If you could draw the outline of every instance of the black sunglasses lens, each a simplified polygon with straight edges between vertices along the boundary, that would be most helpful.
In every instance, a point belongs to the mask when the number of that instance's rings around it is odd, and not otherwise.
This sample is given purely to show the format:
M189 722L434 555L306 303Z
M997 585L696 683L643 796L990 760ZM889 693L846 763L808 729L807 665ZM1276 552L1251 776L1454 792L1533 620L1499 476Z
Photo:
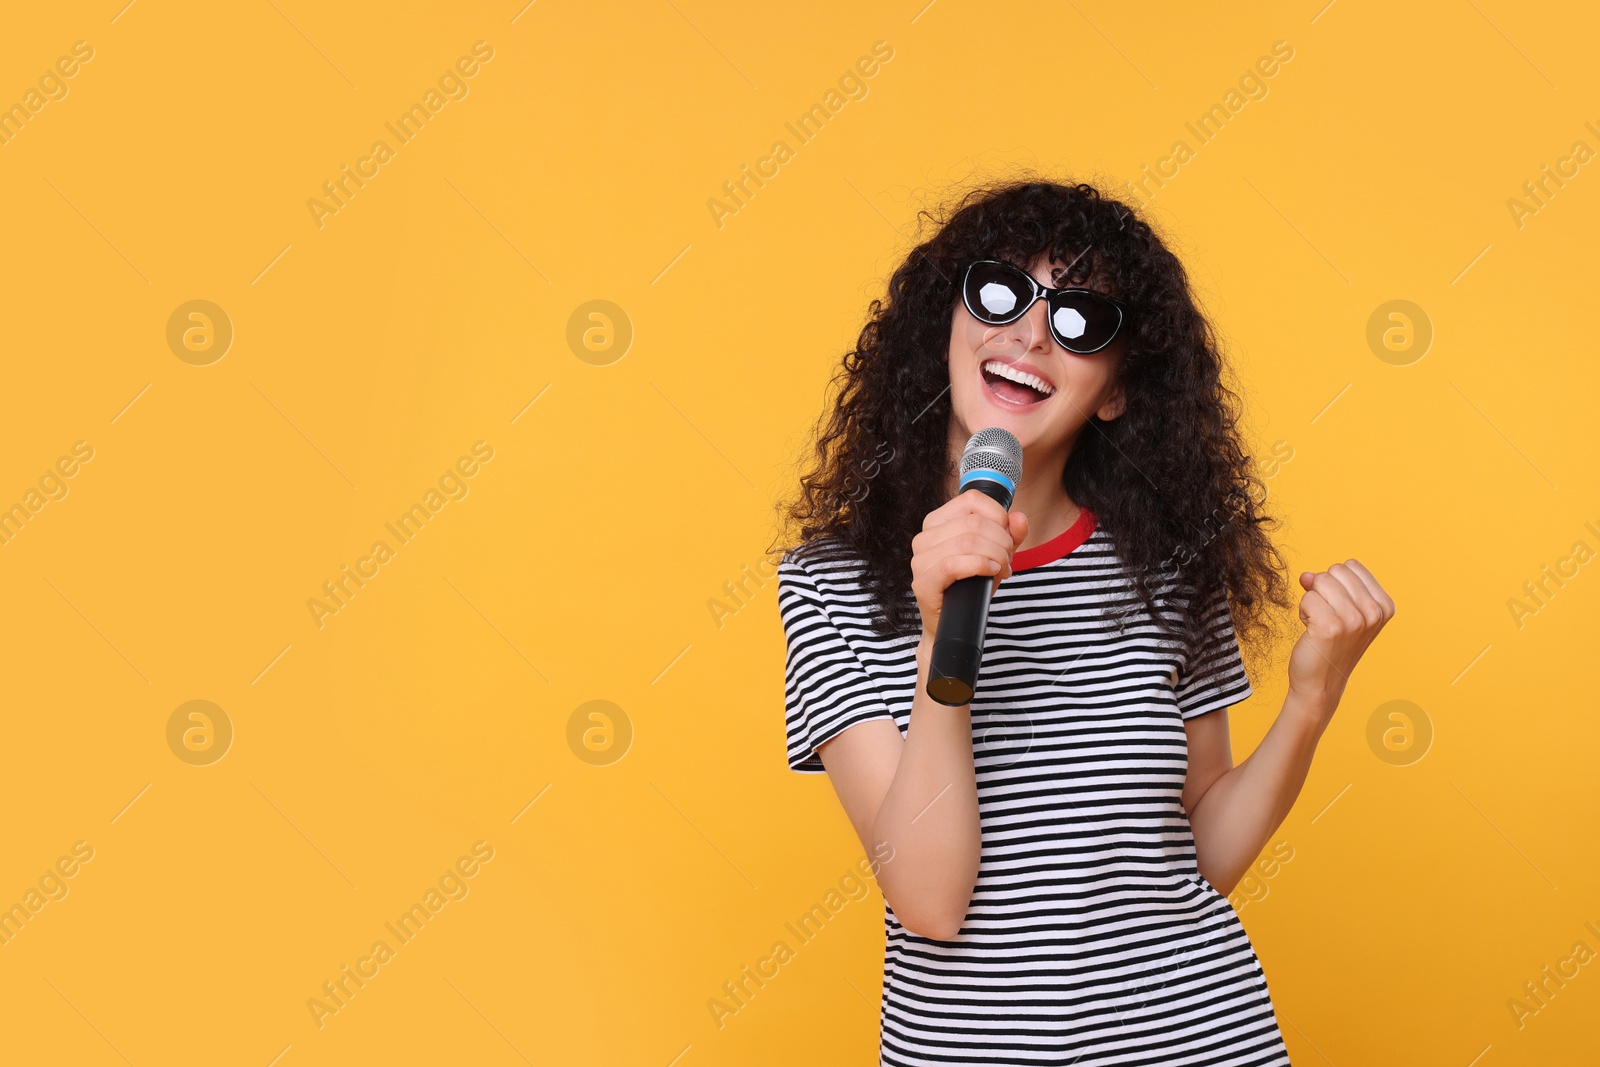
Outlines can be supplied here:
M1103 347L1114 337L1121 324L1121 313L1115 305L1092 293L1069 292L1053 294L1050 305L1051 325L1058 341L1070 351L1091 352Z
M1032 290L1027 277L1020 270L997 263L977 263L969 270L966 281L965 299L969 309L975 317L985 322L996 324L1006 323L1016 318L1032 296Z

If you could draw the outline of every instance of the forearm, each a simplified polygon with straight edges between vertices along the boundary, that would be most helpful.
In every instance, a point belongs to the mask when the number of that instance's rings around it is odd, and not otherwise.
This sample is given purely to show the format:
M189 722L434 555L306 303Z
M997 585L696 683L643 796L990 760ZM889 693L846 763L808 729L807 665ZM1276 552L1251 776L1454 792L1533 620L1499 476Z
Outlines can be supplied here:
M1246 871L1290 811L1303 786L1318 743L1336 705L1336 700L1307 698L1291 691L1286 697L1283 708L1262 742L1243 763L1220 776L1206 791L1189 814L1200 872L1217 890L1227 895Z
M917 649L918 675L908 730L894 776L873 825L873 841L889 843L895 860L879 871L879 884L901 922L916 933L944 939L954 938L965 916L977 877L981 845L969 708L941 706L925 693L931 642L925 637Z

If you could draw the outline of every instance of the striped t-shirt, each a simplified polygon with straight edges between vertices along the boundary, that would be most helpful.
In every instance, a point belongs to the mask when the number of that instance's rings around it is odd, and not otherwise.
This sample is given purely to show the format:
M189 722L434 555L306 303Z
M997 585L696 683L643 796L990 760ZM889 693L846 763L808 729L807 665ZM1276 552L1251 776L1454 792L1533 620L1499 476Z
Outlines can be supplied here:
M1232 905L1198 871L1190 821L1180 802L1188 764L1184 721L1227 707L1251 695L1225 594L1206 607L1209 643L1193 664L1184 662L1179 641L1139 610L1117 629L1101 608L1137 595L1109 536L1088 509L1056 539L1014 554L1013 571L992 597L976 694L970 706L981 833L981 868L958 938L936 941L904 929L886 904L879 1062L884 1065L1261 1065L1289 1063L1262 967ZM916 635L878 636L858 563L841 554L820 552L780 564L778 600L786 638L787 758L795 772L824 772L815 747L858 722L888 718L907 731L917 675ZM1177 597L1158 599L1158 609L1176 621L1186 605Z

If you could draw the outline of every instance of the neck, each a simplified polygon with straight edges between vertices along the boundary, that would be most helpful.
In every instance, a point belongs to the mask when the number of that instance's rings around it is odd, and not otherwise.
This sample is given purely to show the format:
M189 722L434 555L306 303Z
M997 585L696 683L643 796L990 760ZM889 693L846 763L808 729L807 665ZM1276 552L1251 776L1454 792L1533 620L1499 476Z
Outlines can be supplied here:
M1062 484L1063 473L1070 448L1070 443L1067 450L1053 457L1039 457L1025 454L1022 479L1014 498L1011 510L1022 512L1028 518L1028 535L1018 550L1030 548L1050 540L1066 531L1081 513L1081 508L1072 500Z

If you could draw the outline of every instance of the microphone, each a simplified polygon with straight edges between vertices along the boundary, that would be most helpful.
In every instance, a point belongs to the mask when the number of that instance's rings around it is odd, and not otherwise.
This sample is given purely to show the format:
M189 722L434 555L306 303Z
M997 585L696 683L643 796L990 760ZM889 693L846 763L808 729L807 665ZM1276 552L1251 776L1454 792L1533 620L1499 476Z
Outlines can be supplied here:
M994 576L974 575L955 580L945 591L931 656L926 694L942 705L957 707L969 704L974 694L980 663ZM961 456L958 493L976 488L1008 510L1021 477L1023 456L1021 444L1013 434L1000 427L988 427L972 435Z

